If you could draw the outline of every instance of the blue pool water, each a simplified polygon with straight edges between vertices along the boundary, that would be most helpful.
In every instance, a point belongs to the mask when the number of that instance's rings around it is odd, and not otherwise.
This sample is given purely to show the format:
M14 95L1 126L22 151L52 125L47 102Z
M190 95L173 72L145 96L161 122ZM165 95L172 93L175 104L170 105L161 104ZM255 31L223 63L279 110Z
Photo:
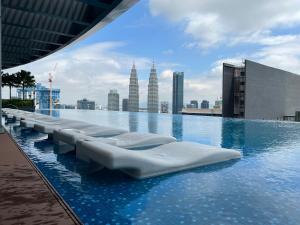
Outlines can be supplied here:
M55 148L52 142L45 140L45 135L18 129L14 124L6 126L18 143L79 217L86 224L164 224L168 225L177 224L214 224L218 225L247 224L264 225L271 224L300 225L300 124L287 122L254 121L205 117L158 114L93 111L61 110L57 115L66 118L88 121L92 123L123 128L133 131L148 132L172 135L181 140L195 141L201 143L228 148L237 149L242 152L243 156L240 160L204 167L144 180L135 180L117 171L102 170L94 173L88 170L89 166L82 162L76 160L74 154L60 155L55 154Z

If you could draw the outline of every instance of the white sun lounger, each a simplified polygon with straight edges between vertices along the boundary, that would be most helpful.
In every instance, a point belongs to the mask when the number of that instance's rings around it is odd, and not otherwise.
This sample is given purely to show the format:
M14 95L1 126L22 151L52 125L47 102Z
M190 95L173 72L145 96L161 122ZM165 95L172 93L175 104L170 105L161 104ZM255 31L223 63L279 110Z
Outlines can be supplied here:
M34 125L34 129L39 132L52 135L54 130L57 129L63 129L72 128L81 129L86 128L94 125L86 123L85 122L69 120L66 119L62 119L56 122L43 122Z
M81 140L95 142L95 143L100 142L106 143L124 148L131 149L143 149L148 147L152 147L173 142L177 140L174 137L158 135L159 134L143 133L135 133L137 132L124 133L117 135L115 134L105 138L103 136L109 136L106 134L110 133L110 135L113 131L112 129L108 130L103 130L102 135L100 131L97 134L97 136L87 136L87 133L83 134L81 133L76 133L67 129L68 130L58 130L54 131L53 136L53 140L58 140L62 142L66 143L70 146L69 150L65 145L62 150L64 153L75 150L75 146L77 142ZM81 149L79 152L76 148L76 154L78 158L85 154L85 149Z
M81 159L87 162L94 162L109 169L119 169L124 172L133 177L139 179L175 172L198 167L226 161L228 160L240 158L241 156L240 152L233 150L224 149L190 142L175 142L163 145L147 150L133 151L135 150L129 150L104 143L89 141L77 141L77 151L81 152L85 151L85 155L81 155Z
M20 121L20 126L27 128L34 128L34 125L37 124L46 123L50 125L52 122L52 124L56 124L63 120L60 120L62 119L51 117L46 117L32 116Z
M96 125L81 129L62 129L54 130L53 135L53 137L54 141L58 142L62 142L66 143L70 145L75 145L77 140L86 139L84 140L92 139L98 137L110 137L118 135L125 133L129 132L128 131L121 129L102 126L94 126Z

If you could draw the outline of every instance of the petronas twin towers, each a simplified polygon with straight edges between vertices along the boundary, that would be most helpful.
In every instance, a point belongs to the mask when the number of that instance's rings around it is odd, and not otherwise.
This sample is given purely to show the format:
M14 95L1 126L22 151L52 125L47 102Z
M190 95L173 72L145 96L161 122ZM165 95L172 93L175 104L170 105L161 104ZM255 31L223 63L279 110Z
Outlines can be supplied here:
M138 112L139 110L139 89L137 73L135 66L135 64L133 64L131 71L130 77L129 90L128 110L128 111L133 112Z
M158 86L158 82L157 75L154 63L153 63L150 74L148 86L148 102L147 104L148 108L148 112L158 113L159 107ZM132 112L138 112L139 110L139 89L137 73L135 66L135 64L133 64L131 71L130 78L129 91L128 110Z

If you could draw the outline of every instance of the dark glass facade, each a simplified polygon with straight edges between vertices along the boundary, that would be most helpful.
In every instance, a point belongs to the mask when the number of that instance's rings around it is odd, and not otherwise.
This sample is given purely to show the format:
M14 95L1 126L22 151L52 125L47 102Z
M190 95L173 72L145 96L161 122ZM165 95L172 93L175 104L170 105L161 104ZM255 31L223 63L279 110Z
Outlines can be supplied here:
M172 113L175 114L180 114L182 110L183 106L184 88L184 73L182 72L174 72L173 75L173 84L172 103Z

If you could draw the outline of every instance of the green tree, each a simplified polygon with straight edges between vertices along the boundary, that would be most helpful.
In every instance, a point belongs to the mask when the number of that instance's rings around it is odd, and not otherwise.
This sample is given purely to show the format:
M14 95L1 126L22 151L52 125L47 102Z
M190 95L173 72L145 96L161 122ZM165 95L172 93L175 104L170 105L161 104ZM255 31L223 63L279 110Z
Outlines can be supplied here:
M18 82L17 75L15 74L4 73L3 75L2 73L2 84L3 88L5 86L9 87L9 95L11 100L11 90L13 87L17 87L21 84Z
M21 72L17 72L16 76L17 78L17 82L18 82L20 87L22 87L23 97L23 101L25 98L25 88L30 87L35 87L35 80L33 75L31 75L31 72L23 70L19 71Z

